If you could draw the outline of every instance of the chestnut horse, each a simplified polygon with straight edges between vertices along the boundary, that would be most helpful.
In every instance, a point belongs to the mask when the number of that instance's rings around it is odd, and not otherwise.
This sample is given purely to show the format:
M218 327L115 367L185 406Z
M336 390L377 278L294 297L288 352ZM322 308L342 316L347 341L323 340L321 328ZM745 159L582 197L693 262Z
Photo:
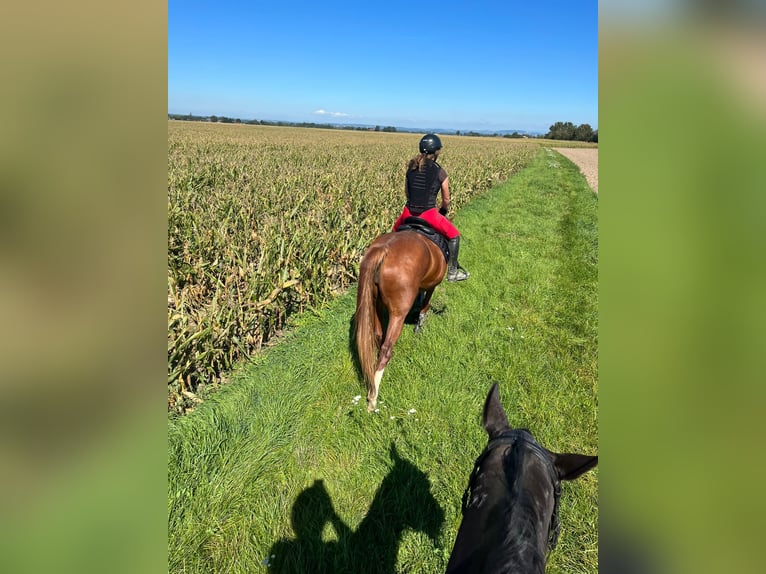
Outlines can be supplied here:
M415 331L420 332L430 305L430 301L435 287L443 280L447 267L444 254L434 242L415 231L398 231L384 234L374 240L364 255L360 265L356 312L354 318L355 340L359 361L367 389L367 411L375 410L380 383L384 370L391 357L393 346L401 334L405 320L419 294L423 293L422 303Z

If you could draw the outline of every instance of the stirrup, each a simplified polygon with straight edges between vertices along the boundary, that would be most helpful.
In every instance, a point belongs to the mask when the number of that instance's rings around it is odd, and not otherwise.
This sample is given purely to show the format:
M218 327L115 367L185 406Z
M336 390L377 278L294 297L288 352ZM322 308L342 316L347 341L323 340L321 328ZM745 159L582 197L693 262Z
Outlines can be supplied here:
M453 282L462 281L466 279L471 275L466 270L459 266L448 270L447 279L449 282Z

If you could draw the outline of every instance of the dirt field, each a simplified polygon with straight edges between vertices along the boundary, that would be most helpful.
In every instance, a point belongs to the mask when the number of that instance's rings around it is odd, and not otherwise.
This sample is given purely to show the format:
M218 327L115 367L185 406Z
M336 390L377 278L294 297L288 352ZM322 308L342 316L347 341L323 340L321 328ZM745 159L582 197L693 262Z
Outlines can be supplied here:
M559 153L563 155L578 166L589 184L595 193L598 194L598 148L552 148Z

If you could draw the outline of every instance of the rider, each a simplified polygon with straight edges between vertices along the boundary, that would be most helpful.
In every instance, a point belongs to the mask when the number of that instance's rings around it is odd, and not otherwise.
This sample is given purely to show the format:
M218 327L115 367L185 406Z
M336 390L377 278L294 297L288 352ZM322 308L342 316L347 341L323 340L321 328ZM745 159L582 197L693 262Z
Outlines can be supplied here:
M447 238L449 254L447 277L448 281L462 281L470 276L458 263L458 257L460 237L458 229L446 218L450 201L449 182L447 173L436 161L442 147L441 139L436 134L427 134L420 139L419 149L420 153L409 161L405 183L406 205L393 226L395 232L407 217L415 216L425 220L438 232ZM442 195L441 207L436 211L436 198L440 190Z

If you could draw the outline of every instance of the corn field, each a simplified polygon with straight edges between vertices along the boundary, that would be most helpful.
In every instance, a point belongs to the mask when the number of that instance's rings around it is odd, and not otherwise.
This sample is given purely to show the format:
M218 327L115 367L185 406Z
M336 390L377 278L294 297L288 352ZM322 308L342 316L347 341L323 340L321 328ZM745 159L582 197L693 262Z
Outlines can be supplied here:
M220 384L237 361L247 358L280 333L291 315L320 305L355 282L362 253L376 236L389 230L404 204L404 173L407 162L416 152L420 135L413 134L168 121L168 411L188 413L199 400L198 395ZM451 213L526 165L539 148L536 142L493 138L444 136L440 163L449 172L452 196Z

